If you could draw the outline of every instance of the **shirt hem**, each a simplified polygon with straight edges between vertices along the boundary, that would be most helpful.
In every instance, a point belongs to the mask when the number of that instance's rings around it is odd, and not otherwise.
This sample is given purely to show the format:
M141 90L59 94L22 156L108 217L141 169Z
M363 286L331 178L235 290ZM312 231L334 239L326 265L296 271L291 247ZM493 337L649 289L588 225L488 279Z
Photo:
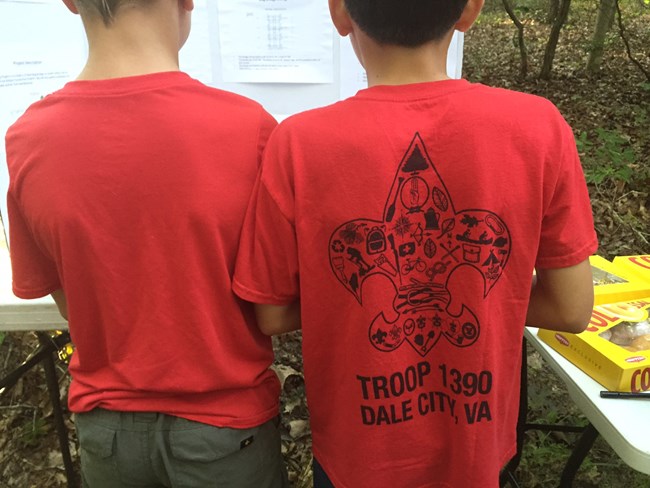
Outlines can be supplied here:
M535 266L543 269L564 268L579 264L590 256L596 253L598 248L598 242L596 237L595 237L585 245L572 253L568 255L553 257L546 257L538 259Z
M273 408L266 410L261 414L250 417L241 418L223 417L222 418L215 416L214 420L211 420L209 415L179 413L171 410L161 409L160 410L150 407L120 409L110 405L98 404L88 408L84 408L78 409L71 406L70 411L77 414L90 412L96 408L117 412L154 412L176 417L216 427L221 427L239 429L247 429L259 426L280 415L279 405L275 405Z
M336 487L344 488L348 485L343 484L335 475L328 471L323 459L320 454L318 448L312 447L313 453L314 458L318 460L319 464L322 466L328 477ZM500 459L500 470L503 470L511 459L513 459L517 452L517 447L515 443L507 450L505 455ZM440 486L449 486L448 484L443 482Z
M15 296L22 299L35 299L44 297L50 294L59 289L61 289L61 285L57 284L42 288L29 290L19 288L15 286L12 286L12 290Z
M267 294L251 289L242 284L234 278L232 284L232 289L235 294L244 300L254 303L260 304L277 305L288 305L294 302L297 298L297 296L279 296Z
M216 420L212 421L207 420L204 416L198 415L174 414L176 413L163 411L164 414L174 416L201 423L218 427L222 427L238 429L247 429L259 426L280 415L279 404L272 409L266 411L262 414L252 417L248 417L244 419L230 419L227 421Z

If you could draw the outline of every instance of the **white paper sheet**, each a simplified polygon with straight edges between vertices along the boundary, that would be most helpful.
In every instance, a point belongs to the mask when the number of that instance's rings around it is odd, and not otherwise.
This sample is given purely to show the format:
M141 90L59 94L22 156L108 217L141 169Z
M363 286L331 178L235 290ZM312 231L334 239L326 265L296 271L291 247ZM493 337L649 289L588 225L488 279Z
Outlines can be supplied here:
M213 80L212 65L212 59L210 45L210 32L207 0L195 0L192 15L192 24L189 37L179 54L180 69L187 73L194 78L206 84L210 84Z
M463 50L464 48L464 34L456 30L452 38L448 52L447 63L447 73L450 78L459 79L462 77Z
M333 83L333 45L332 28L326 0L219 0L218 5L220 43L222 78L226 82L263 83Z
M80 18L71 14L59 0L29 1L11 0L0 0L0 132L2 136L0 147L0 208L6 232L8 227L5 196L8 188L8 175L5 160L4 134L10 125L34 102L63 86L68 81L76 77L81 70L85 61L87 50L85 38Z
M367 76L365 71L357 59L350 41L348 38L342 38L340 52L340 90L341 100L354 95L361 89L367 88ZM464 34L456 31L453 37L448 51L447 64L447 73L450 78L460 79L462 75L462 69L464 38Z

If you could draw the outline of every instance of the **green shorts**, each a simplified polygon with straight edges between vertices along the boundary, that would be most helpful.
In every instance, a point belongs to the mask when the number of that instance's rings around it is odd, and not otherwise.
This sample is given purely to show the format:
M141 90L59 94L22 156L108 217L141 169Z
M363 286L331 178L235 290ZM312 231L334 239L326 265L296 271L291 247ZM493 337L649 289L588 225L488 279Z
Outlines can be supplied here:
M77 414L75 420L80 446L81 468L84 488L126 488L137 487L160 488L164 487L185 488L233 487L238 488L287 488L288 481L281 453L280 438L277 419L250 429L220 428L159 413L141 413L115 412L99 409L87 413Z

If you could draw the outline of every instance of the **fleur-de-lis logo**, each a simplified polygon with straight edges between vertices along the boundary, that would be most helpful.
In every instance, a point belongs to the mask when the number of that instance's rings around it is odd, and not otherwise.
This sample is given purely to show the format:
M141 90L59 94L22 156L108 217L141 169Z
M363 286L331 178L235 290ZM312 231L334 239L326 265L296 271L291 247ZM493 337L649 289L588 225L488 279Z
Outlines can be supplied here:
M426 355L443 336L455 346L465 347L474 343L480 335L480 324L475 314L464 304L460 313L452 313L450 305L452 299L448 285L451 274L461 266L470 266L479 272L484 282L484 299L498 280L508 260L511 248L510 233L504 222L494 212L478 209L456 211L449 193L429 157L420 135L416 134L400 164L385 206L382 220L358 219L344 223L333 232L329 244L330 264L337 279L362 303L363 282L369 277L378 274L384 275L393 283L396 293L388 315L397 319L388 321L383 311L376 316L369 327L369 340L380 351L393 351L406 341L422 356Z

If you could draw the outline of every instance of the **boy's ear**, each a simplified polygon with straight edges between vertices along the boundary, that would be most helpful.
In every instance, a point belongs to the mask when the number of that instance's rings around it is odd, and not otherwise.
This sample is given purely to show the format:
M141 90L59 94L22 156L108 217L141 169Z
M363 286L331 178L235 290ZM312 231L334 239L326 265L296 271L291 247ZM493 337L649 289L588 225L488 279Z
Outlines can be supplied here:
M73 1L74 0L63 0L63 2L66 6L73 14L77 14L79 13L77 8Z
M455 25L455 29L461 32L466 32L473 24L476 20L479 15L484 4L484 0L468 0L468 1L462 13L460 18Z
M338 33L343 37L345 37L353 31L353 26L349 14L345 5L345 0L329 0L329 8L332 21Z

